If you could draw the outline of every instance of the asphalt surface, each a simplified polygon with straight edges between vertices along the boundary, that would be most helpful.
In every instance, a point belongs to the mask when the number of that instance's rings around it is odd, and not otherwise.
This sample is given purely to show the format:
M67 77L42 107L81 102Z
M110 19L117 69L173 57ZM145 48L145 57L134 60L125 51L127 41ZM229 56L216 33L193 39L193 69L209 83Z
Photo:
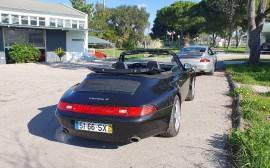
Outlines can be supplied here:
M60 64L44 65L29 64L27 65L6 65L0 66L1 89L0 96L0 167L6 168L13 167L87 167L113 167L134 168L139 167L148 168L160 168L167 167L171 168L204 167L228 167L228 162L225 149L226 145L228 131L231 127L231 99L229 96L229 86L223 72L219 72L222 66L222 62L218 62L219 69L214 76L202 75L197 76L196 85L196 95L194 100L182 103L181 133L176 137L172 138L165 138L157 136L141 140L139 143L118 143L104 142L67 135L62 132L59 124L53 114L59 99L65 90L74 84L81 81L88 71L77 65L73 67Z

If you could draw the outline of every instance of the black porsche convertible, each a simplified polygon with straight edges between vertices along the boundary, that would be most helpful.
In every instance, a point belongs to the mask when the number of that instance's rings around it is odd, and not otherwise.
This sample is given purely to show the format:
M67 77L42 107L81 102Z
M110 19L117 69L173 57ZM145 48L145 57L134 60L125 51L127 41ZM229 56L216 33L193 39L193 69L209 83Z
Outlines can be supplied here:
M137 142L141 139L160 134L167 137L173 137L177 135L180 129L181 109L181 105L184 100L190 101L193 100L195 93L195 72L191 65L187 64L182 65L176 54L167 50L153 50L148 49L144 50L138 50L126 51L121 54L118 61L106 66L88 67L91 71L82 82L75 85L65 92L58 105L55 114L62 127L64 132L72 135L85 137L98 140L124 142L122 141ZM176 62L171 63L172 56Z

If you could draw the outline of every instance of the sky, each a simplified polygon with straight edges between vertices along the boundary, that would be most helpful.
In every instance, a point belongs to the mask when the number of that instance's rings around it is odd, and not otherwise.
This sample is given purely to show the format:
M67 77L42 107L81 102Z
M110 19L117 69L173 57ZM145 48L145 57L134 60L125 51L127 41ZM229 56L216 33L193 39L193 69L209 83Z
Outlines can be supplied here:
M155 20L157 10L158 10L166 6L170 6L176 0L157 0L159 1L151 0L105 0L106 4L106 7L113 8L122 5L136 5L144 7L146 7L146 10L150 15L149 19L150 27L147 31L146 29L146 33L147 35L150 31L151 33L151 27L152 29L154 18ZM42 0L40 1L59 3L63 3L67 5L71 6L71 4L69 0ZM103 0L87 0L87 3L93 3L95 4L96 2L103 3ZM201 0L190 0L194 2L198 2Z

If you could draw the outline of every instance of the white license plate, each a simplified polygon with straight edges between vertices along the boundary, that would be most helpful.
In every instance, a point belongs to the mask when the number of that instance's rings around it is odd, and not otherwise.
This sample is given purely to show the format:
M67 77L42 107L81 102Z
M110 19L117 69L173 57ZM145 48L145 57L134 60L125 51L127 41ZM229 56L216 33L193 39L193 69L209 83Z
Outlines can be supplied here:
M263 49L268 49L268 47L263 47Z
M75 129L77 130L81 130L93 132L107 133L111 134L112 132L112 124L95 123L90 122L76 121L75 124Z

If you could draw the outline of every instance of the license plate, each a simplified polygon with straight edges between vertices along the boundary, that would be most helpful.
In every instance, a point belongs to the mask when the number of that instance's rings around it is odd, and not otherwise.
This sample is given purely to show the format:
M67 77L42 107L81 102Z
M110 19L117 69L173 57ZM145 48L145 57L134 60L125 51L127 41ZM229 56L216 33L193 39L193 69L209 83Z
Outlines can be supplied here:
M268 47L263 47L263 49L268 49Z
M75 129L77 130L81 130L93 132L107 133L111 134L112 132L112 124L95 123L91 122L77 121L75 123Z

